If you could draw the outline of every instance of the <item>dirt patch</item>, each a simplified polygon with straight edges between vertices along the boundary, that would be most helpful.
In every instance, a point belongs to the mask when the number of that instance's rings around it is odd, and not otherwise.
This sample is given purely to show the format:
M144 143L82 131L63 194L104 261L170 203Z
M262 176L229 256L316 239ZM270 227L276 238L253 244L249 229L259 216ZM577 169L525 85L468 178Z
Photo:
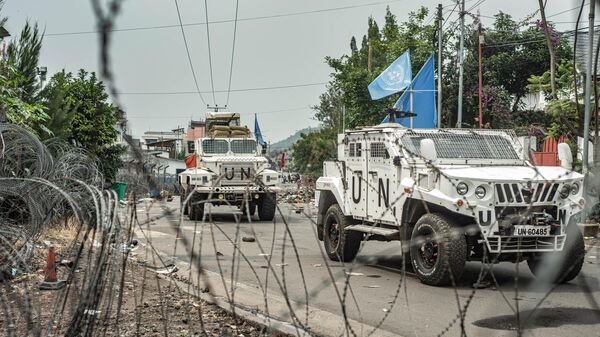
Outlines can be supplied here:
M67 287L54 291L38 291L38 284L44 280L44 270L49 244L56 248L57 260L74 261L74 254L81 245L72 245L80 235L75 228L59 227L45 232L36 243L35 253L30 263L32 272L20 274L0 288L0 299L9 304L7 314L0 315L0 332L8 336L36 335L65 335L76 319L86 321L82 329L87 331L88 335L123 336L288 336L263 326L237 317L215 305L188 294L179 284L170 279L169 269L154 269L143 266L137 259L139 248L131 246L123 273L123 248L109 243L113 261L109 272L99 280L94 279L95 272L94 263L95 255L88 253L92 250L100 251L101 246L91 238L86 243L78 261L75 265L64 264L57 267L58 278L66 280L72 275ZM91 307L85 305L88 294L84 292L90 282L98 282L99 305ZM76 331L74 335L86 335L85 331Z

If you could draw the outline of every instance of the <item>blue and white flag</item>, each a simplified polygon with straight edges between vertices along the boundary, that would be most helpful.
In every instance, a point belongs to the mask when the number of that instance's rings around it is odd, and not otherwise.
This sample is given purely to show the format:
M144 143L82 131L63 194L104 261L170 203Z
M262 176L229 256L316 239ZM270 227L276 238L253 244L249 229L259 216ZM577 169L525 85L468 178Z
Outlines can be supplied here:
M417 115L415 117L398 119L397 122L406 127L413 128L435 128L437 121L434 70L434 57L433 53L424 64L415 77L411 85L411 89L404 91L394 106L395 109L407 112L413 112ZM388 116L381 123L385 123L389 121ZM411 107L411 90L412 92L412 110Z
M368 89L371 96L372 100L377 100L401 91L411 84L412 78L412 74L410 56L410 50L407 50L380 74L374 81L369 84Z
M257 118L257 115L255 114L254 133L256 139L259 144L263 146L265 145L265 141L264 140L261 132L260 129Z

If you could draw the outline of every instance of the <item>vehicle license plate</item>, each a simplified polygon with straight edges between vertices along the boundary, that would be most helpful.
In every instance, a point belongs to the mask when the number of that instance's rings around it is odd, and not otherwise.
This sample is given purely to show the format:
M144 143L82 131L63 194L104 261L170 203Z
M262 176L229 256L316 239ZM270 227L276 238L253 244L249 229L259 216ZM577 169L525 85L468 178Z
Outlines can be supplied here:
M513 235L520 236L546 236L550 235L550 226L544 226L522 225L515 225Z

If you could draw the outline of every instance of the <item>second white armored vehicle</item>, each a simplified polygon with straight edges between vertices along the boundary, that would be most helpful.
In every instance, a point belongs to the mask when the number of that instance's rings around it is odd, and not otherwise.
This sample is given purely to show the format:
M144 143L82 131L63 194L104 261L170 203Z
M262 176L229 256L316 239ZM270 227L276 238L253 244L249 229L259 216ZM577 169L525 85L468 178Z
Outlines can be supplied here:
M181 197L183 212L188 215L190 220L202 220L206 204L238 206L243 212L251 216L258 210L259 220L272 220L276 210L276 194L279 190L279 173L273 169L264 155L262 146L257 141L246 126L240 126L240 113L232 113L206 112L206 125L207 135L195 141L195 166L179 174L179 179L183 192ZM187 199L187 204L182 203Z

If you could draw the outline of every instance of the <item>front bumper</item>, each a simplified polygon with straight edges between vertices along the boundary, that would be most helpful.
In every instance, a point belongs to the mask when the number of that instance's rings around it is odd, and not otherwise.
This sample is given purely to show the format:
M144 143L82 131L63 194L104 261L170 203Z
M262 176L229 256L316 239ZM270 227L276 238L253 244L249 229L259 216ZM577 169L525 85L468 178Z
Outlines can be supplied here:
M565 233L560 235L540 236L488 236L485 241L489 252L492 253L516 253L539 252L545 252L562 251L566 237Z
M281 188L276 186L264 186L266 187L258 186L196 186L195 191L199 193L211 193L215 194L222 193L266 193L279 193L281 190Z

